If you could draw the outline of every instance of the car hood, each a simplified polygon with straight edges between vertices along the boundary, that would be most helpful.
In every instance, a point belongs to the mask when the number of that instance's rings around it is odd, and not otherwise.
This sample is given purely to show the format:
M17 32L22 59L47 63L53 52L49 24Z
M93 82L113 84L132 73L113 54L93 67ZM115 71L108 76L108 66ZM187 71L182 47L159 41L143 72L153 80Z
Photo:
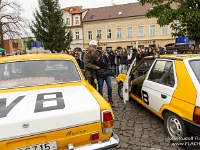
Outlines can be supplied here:
M69 86L67 87L55 88L51 88L47 89L26 91L20 92L16 92L4 94L0 94L0 141L15 138L37 134L41 133L54 131L63 129L82 125L96 122L100 121L100 106L90 92L85 86Z

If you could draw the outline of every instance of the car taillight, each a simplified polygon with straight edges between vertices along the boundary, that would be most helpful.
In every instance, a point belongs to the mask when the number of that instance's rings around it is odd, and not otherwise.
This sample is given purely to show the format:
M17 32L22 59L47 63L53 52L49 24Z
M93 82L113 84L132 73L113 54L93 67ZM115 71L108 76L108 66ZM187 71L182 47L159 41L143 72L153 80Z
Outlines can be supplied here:
M197 123L200 123L200 107L197 107L196 105L193 115L193 121Z
M100 139L99 138L99 133L97 132L95 132L91 134L91 139L92 141Z
M107 110L105 111L103 111L102 114L102 119L103 133L108 133L112 132L112 131L114 124L114 119L112 114L111 111Z

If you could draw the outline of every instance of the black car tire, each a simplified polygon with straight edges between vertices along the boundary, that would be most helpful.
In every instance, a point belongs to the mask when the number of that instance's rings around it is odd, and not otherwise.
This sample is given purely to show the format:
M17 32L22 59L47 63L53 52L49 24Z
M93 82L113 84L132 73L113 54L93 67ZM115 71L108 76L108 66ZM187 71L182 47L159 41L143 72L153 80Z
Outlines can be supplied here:
M188 137L188 135L189 135L185 125L184 124L181 118L177 115L169 111L164 115L164 124L165 130L167 134L170 141L174 143L179 143L186 142L186 140L182 139Z

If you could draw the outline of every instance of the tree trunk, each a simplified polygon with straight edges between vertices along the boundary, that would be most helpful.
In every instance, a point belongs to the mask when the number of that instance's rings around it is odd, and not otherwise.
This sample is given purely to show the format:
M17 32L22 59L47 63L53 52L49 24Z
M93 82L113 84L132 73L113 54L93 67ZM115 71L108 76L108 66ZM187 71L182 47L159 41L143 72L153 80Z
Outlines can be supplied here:
M198 39L195 39L195 48L196 50L200 50L200 38L196 38Z
M4 42L3 35L3 31L2 26L3 28L1 21L0 23L0 38L1 48L4 48Z

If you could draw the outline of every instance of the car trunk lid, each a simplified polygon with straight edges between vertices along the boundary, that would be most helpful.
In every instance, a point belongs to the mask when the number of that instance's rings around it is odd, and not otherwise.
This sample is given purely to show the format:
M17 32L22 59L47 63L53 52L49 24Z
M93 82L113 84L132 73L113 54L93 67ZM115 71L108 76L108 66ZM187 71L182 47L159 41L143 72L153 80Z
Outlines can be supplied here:
M0 113L0 125L3 130L0 130L0 141L5 140L27 136L60 130L73 127L84 125L100 121L100 109L99 105L95 99L89 91L85 86L75 86L71 87L52 88L39 90L37 90L10 93L0 94L0 111L4 113Z

